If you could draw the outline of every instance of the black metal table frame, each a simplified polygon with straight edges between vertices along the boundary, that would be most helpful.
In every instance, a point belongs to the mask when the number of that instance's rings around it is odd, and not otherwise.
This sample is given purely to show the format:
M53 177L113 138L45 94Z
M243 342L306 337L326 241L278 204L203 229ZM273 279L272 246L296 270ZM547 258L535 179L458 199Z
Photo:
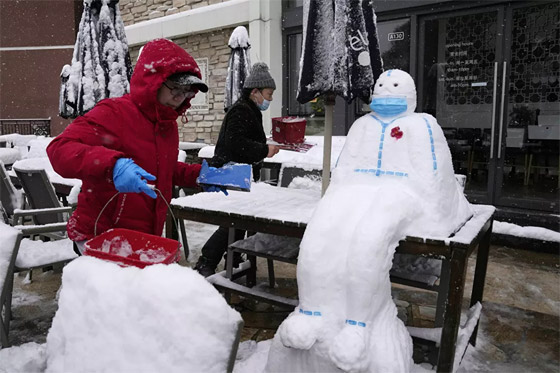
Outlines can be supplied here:
M442 270L448 270L449 285L445 307L441 339L437 364L437 372L451 372L453 368L458 332L460 324L461 310L467 271L468 258L478 248L470 305L471 307L478 302L482 302L493 221L491 214L478 233L470 243L465 244L452 241L447 243L441 240L434 240L411 237L401 240L396 250L399 253L418 255L445 260L448 265L442 265ZM260 218L252 216L173 205L171 207L175 218L182 220L188 220L217 225L230 228L230 232L235 229L302 238L307 224ZM178 235L170 215L168 214L166 237L177 239ZM469 341L475 347L478 328L478 323Z

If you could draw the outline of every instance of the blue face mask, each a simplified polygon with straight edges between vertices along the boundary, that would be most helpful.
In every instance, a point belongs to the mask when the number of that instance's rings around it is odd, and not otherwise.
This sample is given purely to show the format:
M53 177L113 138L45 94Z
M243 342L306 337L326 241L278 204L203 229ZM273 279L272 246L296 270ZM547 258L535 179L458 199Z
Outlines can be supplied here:
M266 111L269 107L270 103L271 102L265 99L264 99L262 103L258 105L258 106L261 111Z
M265 99L261 92L259 91L260 94L263 99L263 101L262 103L257 105L261 111L265 111L269 108L270 102L269 100Z
M386 96L384 97L374 97L369 107L375 112L382 116L388 117L391 116L395 116L404 112L407 110L407 104L406 97L402 96L402 97L397 96L395 97Z

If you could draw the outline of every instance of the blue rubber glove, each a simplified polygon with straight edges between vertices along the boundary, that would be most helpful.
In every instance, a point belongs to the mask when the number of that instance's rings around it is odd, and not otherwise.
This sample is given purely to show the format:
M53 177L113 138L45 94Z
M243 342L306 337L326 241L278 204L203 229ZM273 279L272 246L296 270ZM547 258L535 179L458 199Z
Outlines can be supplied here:
M219 186L213 185L203 185L205 184L201 185L203 191L206 192L223 192L227 197L228 193L227 190L224 188Z
M146 180L154 181L156 178L134 163L133 159L125 158L119 158L115 164L113 171L113 180L115 187L119 192L124 193L132 192L137 193L143 192L150 197L155 199L157 196L155 192L147 184Z

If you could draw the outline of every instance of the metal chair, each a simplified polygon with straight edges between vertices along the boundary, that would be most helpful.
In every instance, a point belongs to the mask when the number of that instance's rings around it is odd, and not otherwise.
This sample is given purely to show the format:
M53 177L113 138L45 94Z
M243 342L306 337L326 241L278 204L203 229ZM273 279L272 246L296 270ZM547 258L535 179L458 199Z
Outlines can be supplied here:
M19 224L19 219L25 216L31 216L35 226L49 227L39 234L47 238L58 239L65 238L66 222L68 218L68 214L72 211L72 207L63 207L55 192L54 188L46 173L43 169L34 170L20 169L15 166L14 170L22 186L25 193L25 197L31 209L18 211L14 212L14 219L15 225ZM58 234L53 232L60 232Z
M322 170L317 168L303 168L299 166L283 164L280 170L279 177L279 187L288 187L293 180L298 177L308 178L314 180L320 181L322 176Z
M13 286L14 270L15 261L23 234L19 231L1 222L0 223L0 239L2 242L2 246L0 249L0 348L4 348L10 346L8 336L11 317L11 307Z
M38 268L60 268L65 264L78 256L73 249L74 244L67 238L66 230L68 214L72 211L72 207L63 207L57 196L45 170L26 170L13 168L24 190L26 199L31 209L18 210L14 211L14 227L21 230L26 237L34 238L38 237L46 241L53 240L57 242L50 242L36 241L32 239L23 239L15 265L15 272L28 270L30 280L32 276L32 270ZM31 217L33 224L25 224L24 219L27 216Z
M6 171L4 164L0 160L0 208L3 220L6 224L14 225L13 222L14 211L23 208L23 197L21 191L17 190L12 183Z

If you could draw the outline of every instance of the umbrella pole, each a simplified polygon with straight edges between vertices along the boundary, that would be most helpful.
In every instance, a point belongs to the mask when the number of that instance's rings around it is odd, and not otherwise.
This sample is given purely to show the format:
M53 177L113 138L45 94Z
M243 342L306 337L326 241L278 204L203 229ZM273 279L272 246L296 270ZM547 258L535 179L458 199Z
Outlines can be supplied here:
M325 113L324 136L323 159L322 182L322 196L324 195L328 187L330 180L331 153L332 141L332 134L333 122L334 108L335 96L332 94L327 94L325 98Z

